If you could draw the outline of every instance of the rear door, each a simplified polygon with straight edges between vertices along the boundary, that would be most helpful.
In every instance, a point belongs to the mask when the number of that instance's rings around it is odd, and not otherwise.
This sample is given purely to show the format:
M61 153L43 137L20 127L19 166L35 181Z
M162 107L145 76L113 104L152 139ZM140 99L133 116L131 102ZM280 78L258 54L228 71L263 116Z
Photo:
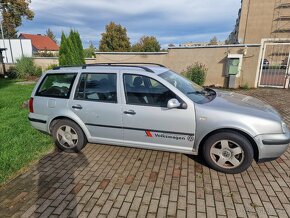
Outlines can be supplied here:
M120 101L119 91L118 74L117 72L83 72L80 76L73 100L69 102L69 106L74 113L84 122L92 137L93 141L107 143L115 143L119 144L123 141L122 118L121 114L122 109L122 105Z
M34 97L34 112L31 116L34 118L42 120L47 120L49 117L54 115L59 109L66 108L67 104L68 104L72 89L75 80L77 76L77 72L67 73L57 72L59 73L52 73L46 74L35 91Z
M195 128L195 115L193 103L187 101L188 109L167 109L167 103L169 99L176 98L181 101L183 100L158 80L157 76L148 77L147 75L142 75L124 72L123 77L123 84L124 100L123 113L124 143L128 145L138 145L142 147L186 152L185 151L191 152L193 148Z

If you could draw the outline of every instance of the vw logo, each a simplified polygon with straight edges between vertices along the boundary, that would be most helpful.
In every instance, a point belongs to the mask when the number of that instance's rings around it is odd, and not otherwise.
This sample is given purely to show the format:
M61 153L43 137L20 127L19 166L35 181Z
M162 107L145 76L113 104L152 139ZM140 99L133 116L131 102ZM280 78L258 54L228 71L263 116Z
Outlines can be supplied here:
M190 135L187 137L188 141L193 141L194 140L194 136L192 135Z

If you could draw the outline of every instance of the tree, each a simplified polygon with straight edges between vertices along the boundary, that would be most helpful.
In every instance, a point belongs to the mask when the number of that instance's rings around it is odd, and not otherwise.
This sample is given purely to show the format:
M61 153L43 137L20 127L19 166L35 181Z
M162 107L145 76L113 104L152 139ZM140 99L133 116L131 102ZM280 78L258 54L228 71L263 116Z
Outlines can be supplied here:
M56 37L50 28L48 28L46 32L46 36L47 36L51 39L56 43L57 43Z
M120 25L118 25L113 22L112 22L107 25L106 26L106 32L102 33L102 37L100 41L99 50L103 52L123 52L130 51L130 43L129 39L127 35L127 30Z
M2 0L0 6L0 8L3 14L3 29L4 37L9 38L16 38L17 36L17 28L22 25L22 22L23 18L26 19L31 20L34 18L34 14L32 10L29 9L29 5L31 2L31 0Z
M59 53L59 64L60 66L71 65L80 65L85 64L84 53L82 44L79 33L77 31L71 30L69 35L67 38L63 31L61 38L61 41Z
M217 37L215 36L211 39L210 40L209 45L217 45L218 43Z
M92 58L95 54L95 48L92 42L90 42L90 44L88 48L84 49L84 54L86 58Z
M156 37L152 36L144 36L140 38L139 42L132 46L132 51L137 52L159 52L161 48L160 44L157 40Z
M66 63L68 63L67 59L68 55L67 40L66 36L65 36L64 32L62 32L61 39L60 47L59 52L59 65L62 66L69 65Z
M71 30L69 38L72 40L73 49L74 49L76 53L75 52L76 60L76 64L85 64L84 54L82 42L80 36L80 35L77 31Z

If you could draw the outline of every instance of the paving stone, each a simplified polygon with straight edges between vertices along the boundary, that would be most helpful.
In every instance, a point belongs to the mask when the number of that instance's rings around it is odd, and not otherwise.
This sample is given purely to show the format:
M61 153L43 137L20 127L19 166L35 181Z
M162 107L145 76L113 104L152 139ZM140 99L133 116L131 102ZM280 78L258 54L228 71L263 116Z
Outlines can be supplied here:
M206 208L205 201L204 199L197 199L197 212L206 212Z
M58 214L59 216L62 212L63 211L65 210L67 205L68 205L69 202L67 201L62 201L53 212L53 214Z
M187 207L187 217L196 217L196 205L194 205L188 204Z
M102 214L108 215L110 211L110 210L112 207L114 203L113 201L106 201L105 205L103 206L101 211L99 212Z
M213 218L216 217L216 211L214 207L206 207L206 211L207 217Z
M147 215L148 207L150 206L143 204L145 205L141 205L141 206L138 213L137 217L146 217Z
M119 209L115 208L112 208L110 211L110 213L108 215L109 218L113 218L117 217L118 213L119 213Z
M55 208L53 207L48 207L40 214L42 215L38 216L42 218L51 217L51 213L53 212Z
M176 216L177 204L176 202L169 202L168 209L167 210L167 214L168 216L172 216L175 217Z

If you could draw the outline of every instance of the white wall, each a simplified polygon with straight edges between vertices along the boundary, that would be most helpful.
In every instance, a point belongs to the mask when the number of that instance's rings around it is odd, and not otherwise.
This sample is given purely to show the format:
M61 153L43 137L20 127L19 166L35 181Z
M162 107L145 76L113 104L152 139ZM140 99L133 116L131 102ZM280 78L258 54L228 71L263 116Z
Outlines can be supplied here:
M4 57L4 63L12 64L16 62L16 60L21 58L23 56L32 57L32 44L30 39L4 39L4 43L2 39L0 39L0 48L6 48L7 50L2 53Z

